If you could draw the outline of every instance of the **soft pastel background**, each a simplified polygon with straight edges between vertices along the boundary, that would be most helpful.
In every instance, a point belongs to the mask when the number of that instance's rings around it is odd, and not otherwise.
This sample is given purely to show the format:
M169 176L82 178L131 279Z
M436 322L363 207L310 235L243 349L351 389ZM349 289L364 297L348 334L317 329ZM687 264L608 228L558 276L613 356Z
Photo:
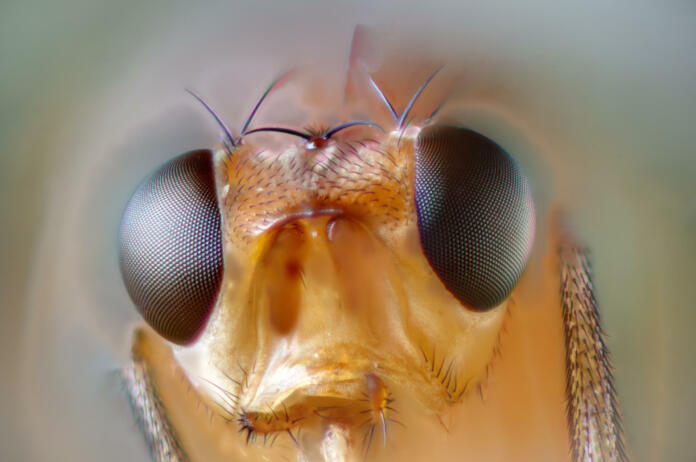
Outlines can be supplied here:
M540 205L561 199L572 212L577 228L593 248L597 283L625 415L629 451L635 460L694 460L694 417L696 413L693 278L696 274L696 144L693 137L696 109L696 5L692 2L582 1L563 6L555 2L366 2L210 2L67 0L61 2L2 0L0 12L0 461L92 460L147 460L146 450L122 398L115 372L126 356L128 328L138 319L121 285L116 258L116 230L123 205L140 178L168 157L192 148L210 146L217 141L215 128L181 89L190 85L204 93L235 126L267 83L280 72L297 65L324 66L330 74L344 69L354 24L370 24L388 36L430 37L456 65L470 70L462 84L478 109L462 112L464 120L491 135L518 156L533 180Z

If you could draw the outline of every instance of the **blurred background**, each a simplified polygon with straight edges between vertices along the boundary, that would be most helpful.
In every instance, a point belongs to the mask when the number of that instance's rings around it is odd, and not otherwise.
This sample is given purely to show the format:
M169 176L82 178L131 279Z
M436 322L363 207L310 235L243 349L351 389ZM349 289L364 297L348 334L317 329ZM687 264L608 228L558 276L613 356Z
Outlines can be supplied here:
M616 369L616 381L625 416L628 449L634 460L694 460L693 421L696 414L696 347L692 332L696 317L691 289L696 271L696 144L693 137L696 108L696 5L692 2L587 1L564 6L554 2L398 2L394 1L212 2L65 0L60 2L3 0L0 4L0 322L0 459L4 461L89 460L147 461L147 453L119 387L116 370L127 358L129 329L138 318L122 286L118 270L116 235L122 209L134 187L152 169L178 153L218 143L216 127L182 89L190 86L204 95L233 127L239 126L258 96L273 78L290 68L307 66L334 83L344 74L354 25L366 24L391 41L423 38L438 50L449 65L462 70L455 113L463 123L486 133L516 156L530 176L541 215L554 203L563 203L593 251L598 291ZM259 121L283 121L282 97L263 109Z

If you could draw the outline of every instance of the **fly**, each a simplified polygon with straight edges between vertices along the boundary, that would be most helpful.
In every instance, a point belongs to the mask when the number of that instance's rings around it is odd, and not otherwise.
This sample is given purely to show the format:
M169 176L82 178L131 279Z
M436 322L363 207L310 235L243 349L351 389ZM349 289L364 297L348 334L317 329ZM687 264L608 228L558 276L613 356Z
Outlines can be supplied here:
M224 134L220 149L191 151L168 162L140 185L128 204L121 225L121 268L128 292L149 327L139 328L134 335L131 364L123 370L129 396L155 460L230 460L272 458L306 460L420 460L456 449L454 459L520 459L625 460L618 407L591 277L588 253L558 217L550 220L551 237L541 279L526 275L538 222L528 181L516 159L485 135L454 124L438 123L437 109L419 115L413 108L438 71L418 88L400 113L373 77L363 76L390 116L301 129L278 126L253 128L253 117L267 96L288 78L277 79L265 91L236 136L201 96L191 93L214 118ZM565 356L534 364L555 380L537 379L538 390L523 385L515 371L526 364L520 340L540 335L550 338L549 345L565 349ZM498 456L485 453L491 428L502 443ZM504 380L492 383L495 375L510 378L512 391L503 391ZM565 393L552 385L565 379Z

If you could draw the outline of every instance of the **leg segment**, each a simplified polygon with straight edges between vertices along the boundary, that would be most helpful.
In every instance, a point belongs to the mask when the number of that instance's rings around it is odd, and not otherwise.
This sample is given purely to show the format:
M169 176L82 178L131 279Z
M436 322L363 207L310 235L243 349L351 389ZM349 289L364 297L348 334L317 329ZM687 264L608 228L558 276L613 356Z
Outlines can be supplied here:
M600 314L594 292L588 249L583 246L565 229L561 229L559 252L563 317L565 331L567 388L567 413L572 459L577 462L600 461L627 461L623 446L621 418L613 381L613 371L605 338L600 322Z

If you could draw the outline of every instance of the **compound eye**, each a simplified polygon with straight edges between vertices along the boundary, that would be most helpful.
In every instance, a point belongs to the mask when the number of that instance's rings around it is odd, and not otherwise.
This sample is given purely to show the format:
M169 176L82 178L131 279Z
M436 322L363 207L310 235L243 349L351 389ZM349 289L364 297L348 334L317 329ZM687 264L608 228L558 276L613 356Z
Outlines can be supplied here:
M191 343L203 329L215 304L220 287L223 270L221 231L221 217L216 197L212 153L206 149L184 154L166 163L139 186L128 203L121 222L120 233L120 262L122 274L128 293L141 314L150 326L166 339L177 344Z
M435 125L424 128L418 136L416 151L415 199L421 247L432 268L450 292L464 305L475 310L485 310L499 305L508 297L525 269L532 247L535 223L533 203L527 179L514 159L492 140L471 130L456 127Z

